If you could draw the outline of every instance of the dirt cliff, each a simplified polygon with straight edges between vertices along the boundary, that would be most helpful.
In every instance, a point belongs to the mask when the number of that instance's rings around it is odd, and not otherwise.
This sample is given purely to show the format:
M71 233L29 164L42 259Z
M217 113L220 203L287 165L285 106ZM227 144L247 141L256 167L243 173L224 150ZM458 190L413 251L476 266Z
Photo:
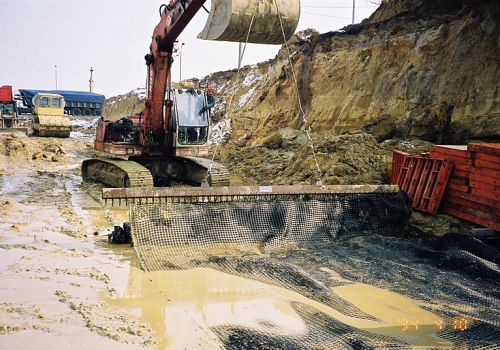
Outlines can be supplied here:
M468 139L494 139L500 136L499 56L500 50L500 7L497 1L411 1L396 0L384 2L371 18L358 25L350 26L341 31L322 34L311 32L300 33L290 40L290 53L297 79L297 86L288 66L288 52L284 47L275 59L265 63L243 69L238 76L228 76L228 72L216 73L206 79L218 86L220 94L229 99L234 92L231 115L235 137L251 132L253 140L264 137L277 128L290 127L297 129L305 128L297 97L297 89L308 124L314 133L336 134L343 131L389 120L395 121L383 127L390 129L387 136L414 137L433 142L463 143Z

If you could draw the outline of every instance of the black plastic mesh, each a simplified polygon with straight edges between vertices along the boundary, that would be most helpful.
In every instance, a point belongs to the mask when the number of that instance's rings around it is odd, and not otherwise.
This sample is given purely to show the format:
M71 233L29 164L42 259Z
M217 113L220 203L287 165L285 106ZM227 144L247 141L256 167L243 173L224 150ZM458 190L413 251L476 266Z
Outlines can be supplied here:
M147 271L201 267L211 268L291 290L355 319L379 322L377 318L365 312L333 292L331 288L360 282L385 287L421 301L421 306L438 315L444 326L433 325L433 337L447 343L454 348L496 349L500 340L498 324L498 296L491 292L492 284L482 284L452 275L442 275L433 267L412 256L408 247L394 239L378 235L403 231L409 214L406 198L398 193L332 195L293 199L288 197L215 203L144 205L131 206L130 213L133 241L141 265ZM406 349L425 342L419 335L402 331L389 335L382 335L346 325L311 307L297 302L290 303L307 325L307 334L297 337L283 336L270 325L267 332L229 326L213 328L214 332L228 349ZM334 279L321 271L319 267L327 267L343 275ZM453 329L455 323L463 317L467 320L466 330Z

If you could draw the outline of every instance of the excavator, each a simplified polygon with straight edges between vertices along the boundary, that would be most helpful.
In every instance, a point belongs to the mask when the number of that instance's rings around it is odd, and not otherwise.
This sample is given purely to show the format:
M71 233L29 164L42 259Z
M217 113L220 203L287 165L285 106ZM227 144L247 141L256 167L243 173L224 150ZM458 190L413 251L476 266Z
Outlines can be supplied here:
M368 231L401 225L408 212L406 203L397 186L385 185L324 185L318 180L315 185L247 186L229 186L229 175L226 167L207 158L209 122L206 93L196 89L171 89L169 80L175 41L196 13L204 7L205 0L173 0L160 7L160 21L154 30L149 52L145 57L148 70L147 88L148 96L142 113L113 122L103 120L98 124L94 148L109 157L85 160L82 166L83 180L102 182L113 188L103 188L102 195L105 205L129 206L130 230L136 251L145 270L156 270L172 264L162 259L179 248L192 247L186 255L205 254L205 246L225 248L229 243L243 243L243 247L257 245L259 250L291 243L330 238L343 232ZM207 23L199 38L211 40L242 41L246 43L286 44L297 27L300 11L300 0L212 0ZM321 172L310 136L307 132L320 181ZM192 186L163 186L173 179Z
M145 57L147 68L147 90L148 96L143 111L137 115L124 117L114 122L102 120L98 123L94 145L96 150L109 156L105 158L85 160L82 165L82 174L84 181L97 182L113 187L125 188L132 187L151 187L155 185L170 184L172 180L190 185L229 186L229 172L225 166L207 159L208 153L209 117L206 92L199 89L170 89L170 72L173 62L174 44L181 33L198 11L204 7L205 0L172 0L160 7L160 21L154 30L149 52ZM213 0L207 24L199 36L201 39L270 44L280 44L292 36L298 23L300 8L300 0L275 0L241 1ZM278 14L275 4L280 9Z

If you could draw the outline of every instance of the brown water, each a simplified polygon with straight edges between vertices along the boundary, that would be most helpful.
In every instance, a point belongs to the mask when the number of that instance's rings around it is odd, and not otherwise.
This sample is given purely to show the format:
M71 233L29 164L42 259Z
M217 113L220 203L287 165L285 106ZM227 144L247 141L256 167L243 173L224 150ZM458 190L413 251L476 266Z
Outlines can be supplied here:
M242 327L265 333L269 331L267 324L273 324L273 332L282 336L295 337L305 336L308 331L307 322L291 307L291 302L298 302L311 307L348 325L381 335L414 335L414 346L452 347L450 343L438 339L434 335L442 321L439 317L418 307L412 300L392 292L366 285L358 284L334 288L332 292L347 300L364 311L383 321L379 322L346 316L331 308L292 291L260 282L210 269L204 268L176 271L163 271L147 273L135 268L131 268L127 288L115 298L105 297L106 301L112 305L132 310L150 325L159 340L157 349L212 348L222 346L210 329L221 326Z

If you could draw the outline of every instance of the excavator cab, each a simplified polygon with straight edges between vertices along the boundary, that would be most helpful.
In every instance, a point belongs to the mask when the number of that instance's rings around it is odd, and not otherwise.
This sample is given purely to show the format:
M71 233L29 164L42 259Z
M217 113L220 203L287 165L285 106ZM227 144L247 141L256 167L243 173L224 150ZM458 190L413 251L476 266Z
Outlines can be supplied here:
M204 156L208 154L209 112L203 108L207 106L207 97L204 91L193 89L175 89L171 91L171 97L173 104L172 112L173 122L175 156Z

